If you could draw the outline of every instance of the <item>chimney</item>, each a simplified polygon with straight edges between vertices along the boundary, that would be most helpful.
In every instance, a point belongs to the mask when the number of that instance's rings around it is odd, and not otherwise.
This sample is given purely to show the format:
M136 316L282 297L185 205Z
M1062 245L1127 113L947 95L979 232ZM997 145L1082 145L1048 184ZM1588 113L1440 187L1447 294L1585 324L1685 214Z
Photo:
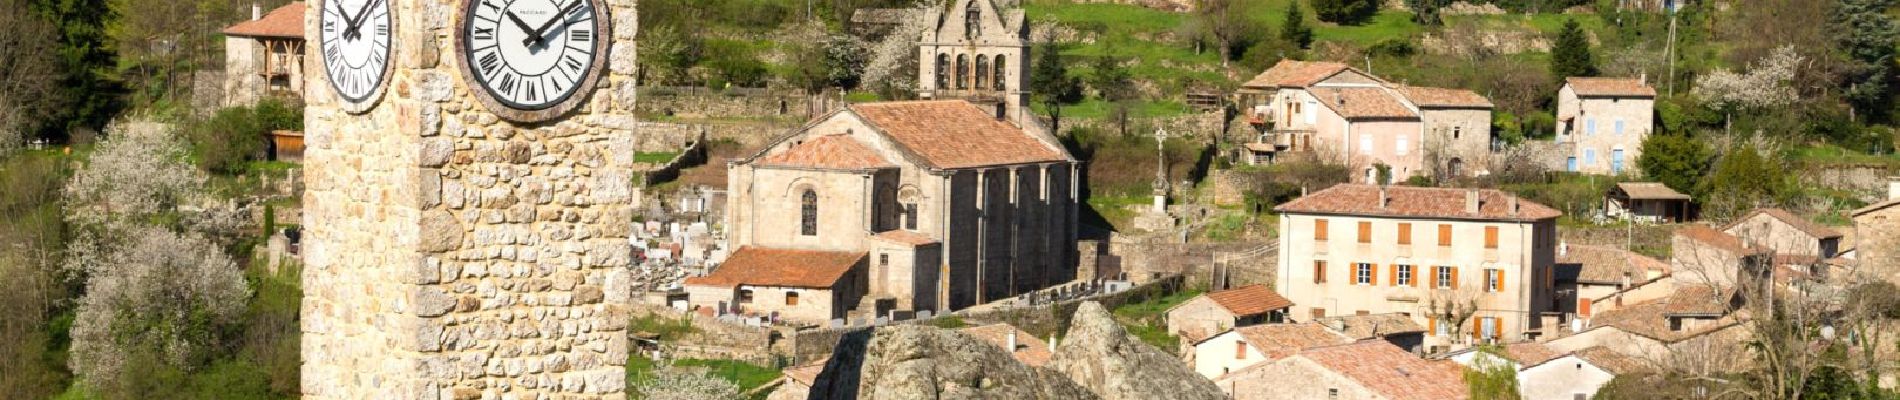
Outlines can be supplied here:
M1519 203L1518 199L1515 195L1507 196L1508 200L1508 212L1510 216L1515 217L1518 215L1519 209Z
M254 2L251 6L251 10L252 20L257 20L261 19L262 13L261 6Z
M1018 344L1016 331L1012 328L1006 333L1006 346L1008 351L1012 353L1016 352Z
M1467 214L1475 215L1479 213L1480 209L1479 191L1476 189L1469 189L1467 192L1465 209Z
M1308 189L1306 186L1302 186L1300 190L1301 190L1301 197L1305 197L1308 193Z
M1379 185L1379 196L1377 205L1379 209L1383 210L1387 208L1389 203L1389 197L1386 185Z
M1643 86L1647 86L1647 76L1646 72L1639 74L1639 85Z

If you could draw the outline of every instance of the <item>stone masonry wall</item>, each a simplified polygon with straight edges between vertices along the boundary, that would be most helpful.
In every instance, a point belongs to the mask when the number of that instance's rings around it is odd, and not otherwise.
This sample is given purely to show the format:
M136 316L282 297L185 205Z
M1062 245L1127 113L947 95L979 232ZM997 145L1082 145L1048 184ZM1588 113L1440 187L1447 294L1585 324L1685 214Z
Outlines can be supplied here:
M631 184L636 129L633 121L635 0L601 0L603 18L612 18L614 29L609 64L599 85L576 111L553 121L522 126L504 121L478 103L454 63L460 62L453 49L454 17L466 2L445 0L390 0L397 23L392 75L381 101L362 116L343 112L318 62L307 63L310 92L306 112L306 268L304 272L302 393L309 399L621 398L624 390L631 250L627 243L635 198ZM306 32L317 32L315 12L306 19ZM319 59L312 45L308 59Z

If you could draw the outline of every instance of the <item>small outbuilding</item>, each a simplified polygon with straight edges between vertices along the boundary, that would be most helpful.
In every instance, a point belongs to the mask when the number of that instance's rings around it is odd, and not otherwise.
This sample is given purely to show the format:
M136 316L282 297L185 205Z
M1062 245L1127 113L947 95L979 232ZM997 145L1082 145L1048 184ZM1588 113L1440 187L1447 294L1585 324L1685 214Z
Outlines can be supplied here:
M1661 183L1651 182L1626 182L1617 184L1609 190L1605 197L1605 213L1608 218L1643 223L1681 223L1693 220L1694 206L1692 197L1676 191Z

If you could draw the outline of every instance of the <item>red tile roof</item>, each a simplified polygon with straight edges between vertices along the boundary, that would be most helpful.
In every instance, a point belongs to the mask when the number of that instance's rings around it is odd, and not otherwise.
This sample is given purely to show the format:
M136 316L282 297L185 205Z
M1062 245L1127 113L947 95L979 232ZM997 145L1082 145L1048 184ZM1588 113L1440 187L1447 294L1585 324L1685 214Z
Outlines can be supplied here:
M1524 342L1502 346L1502 355L1516 362L1521 366L1528 366L1542 363L1564 355L1545 345L1534 342Z
M1645 85L1641 79L1632 78L1595 77L1570 77L1565 81L1579 97L1647 97L1652 98L1656 96L1655 88Z
M1806 218L1801 217L1783 209L1775 208L1761 208L1754 211L1737 220L1728 227L1732 228L1758 215L1766 215L1782 222L1816 239L1841 238L1843 234L1829 227L1814 222Z
M1649 182L1626 182L1617 184L1615 188L1621 191L1631 199L1648 200L1692 200L1691 196L1676 191L1661 183Z
M1379 205L1380 187L1375 185L1355 184L1341 184L1296 199L1276 207L1276 211L1284 213L1332 214L1443 219L1533 221L1560 217L1562 212L1528 200L1517 199L1518 208L1514 214L1510 209L1510 194L1497 190L1483 189L1427 188L1400 186L1386 186L1388 204L1384 208ZM1467 195L1475 191L1480 201L1479 213L1466 213Z
M1346 70L1350 69L1346 64L1331 62L1311 62L1292 60L1282 60L1243 85L1244 87L1259 88L1306 87Z
M1403 103L1398 96L1384 88L1368 87L1321 87L1308 89L1317 100L1346 119L1365 119L1376 118L1399 119L1418 119L1419 115Z
M915 232L903 230L893 230L879 233L873 237L906 245L917 246L939 243L939 241L928 236Z
M879 154L846 134L821 136L798 143L776 154L765 156L758 161L758 165L784 167L857 170L895 168L896 166L884 160Z
M1398 313L1382 313L1382 314L1354 315L1343 315L1318 318L1314 320L1325 326L1335 328L1340 333L1356 340L1386 337L1392 335L1426 332L1426 328L1418 324L1409 317Z
M1232 289L1208 293L1204 295L1235 316L1247 316L1256 315L1293 306L1293 302L1261 284L1255 284Z
M685 285L731 287L742 285L817 288L830 288L868 255L863 252L847 252L780 249L746 246L735 252L713 272L706 276L685 279Z
M1029 366L1040 366L1050 361L1054 357L1047 343L1031 334L1016 327L1005 323L963 328L961 331L993 344L1007 352L1020 362ZM1008 349L1008 336L1013 331L1016 335L1016 349Z
M1681 286L1667 297L1622 306L1612 310L1598 313L1589 320L1592 327L1612 327L1631 333L1666 342L1676 342L1725 328L1735 323L1733 317L1727 316L1734 293L1730 290L1721 290L1705 285ZM1669 317L1678 315L1720 316L1720 322L1699 327L1695 329L1674 330L1670 329Z
M851 105L849 109L870 125L878 129L931 167L943 169L955 169L987 166L1066 161L1070 159L1065 152L1032 137L1022 129L1002 120L970 103L958 100L867 103Z
M1648 281L1651 272L1668 273L1671 269L1668 263L1623 249L1590 245L1564 244L1557 261L1558 264L1575 264L1580 269L1575 280L1584 283L1619 284L1626 275L1632 283Z
M1742 239L1724 232L1702 225L1691 225L1675 231L1674 236L1687 238L1720 249L1742 254L1766 253L1761 246L1746 242Z
M1594 346L1574 352L1575 356L1584 360L1595 366L1611 373L1619 375L1646 371L1650 368L1641 360L1615 351L1603 346Z
M231 36L302 39L304 35L304 16L306 7L304 2L299 1L290 3L271 11L259 19L241 22L226 28L221 32Z
M1413 86L1397 86L1397 90L1416 105L1423 107L1456 107L1479 108L1490 108L1494 107L1493 103L1483 96L1470 90Z
M1383 340L1366 340L1351 344L1310 349L1293 356L1307 359L1357 382L1366 388L1393 400L1434 400L1465 399L1469 397L1468 389L1464 381L1462 367L1449 361L1427 361Z
M1233 329L1235 333L1251 346L1257 349L1269 359L1285 358L1306 349L1352 343L1352 339L1315 323L1302 323L1300 324L1268 324L1245 326Z

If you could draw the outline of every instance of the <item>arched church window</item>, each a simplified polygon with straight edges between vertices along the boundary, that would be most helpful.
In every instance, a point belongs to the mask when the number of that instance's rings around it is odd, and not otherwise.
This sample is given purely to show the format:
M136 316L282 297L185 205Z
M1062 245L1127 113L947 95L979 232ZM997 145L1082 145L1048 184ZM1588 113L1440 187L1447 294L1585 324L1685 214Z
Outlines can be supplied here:
M975 73L973 79L975 87L980 90L988 86L989 73L989 64L987 55L977 55L975 63Z
M948 69L949 67L949 55L940 53L937 57L935 66L936 76L936 84L935 88L940 89L948 89L950 76Z
M981 24L981 11L979 6L974 0L967 4L965 12L966 33L966 38L973 40L980 36Z
M957 90L968 89L969 68L967 56L958 54L956 64L956 72L955 77Z
M900 218L902 223L903 229L914 231L918 229L918 205L921 200L921 193L914 187L901 189L897 196L900 206Z
M817 217L817 197L814 190L807 189L803 192L801 200L801 235L808 236L815 236L817 233L816 225Z
M994 60L992 81L994 90L1007 90L1005 82L1007 69L1006 56L998 55Z

